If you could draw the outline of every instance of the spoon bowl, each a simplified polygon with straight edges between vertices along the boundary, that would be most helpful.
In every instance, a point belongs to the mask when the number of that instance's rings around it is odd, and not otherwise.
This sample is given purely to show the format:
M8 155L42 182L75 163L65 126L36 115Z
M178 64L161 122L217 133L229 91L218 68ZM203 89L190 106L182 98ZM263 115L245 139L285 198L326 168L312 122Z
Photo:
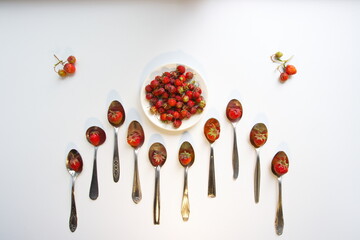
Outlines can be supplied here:
M256 123L251 130L250 135L250 141L251 143L254 147L256 151L256 155L257 155L255 168L254 177L254 193L255 203L259 203L260 189L260 180L261 176L260 163L260 159L259 148L263 146L266 142L268 138L268 131L266 125L262 123Z
M157 142L157 143L152 144L149 150L149 159L151 163L155 168L155 184L154 205L154 209L153 213L154 219L154 224L159 226L160 222L160 169L166 161L167 155L166 149L162 144Z
M230 100L226 108L226 115L229 121L232 123L233 129L234 134L232 135L234 136L233 143L232 166L233 164L233 178L237 180L239 169L239 160L237 144L236 130L236 126L239 121L241 118L243 113L243 109L241 104L237 99L234 99Z
M288 158L285 152L281 151L279 151L274 157L272 161L271 168L273 174L277 177L278 181L279 191L277 208L275 222L275 228L277 235L282 235L284 226L283 212L282 205L282 176L288 172L289 162Z
M77 226L77 215L75 199L75 181L78 176L82 171L83 167L83 163L82 158L78 151L74 149L71 149L67 156L66 161L66 167L72 179L72 183L71 202L71 209L69 221L69 227L72 233L76 230Z
M134 148L134 154L135 158L134 165L134 175L133 179L132 198L133 200L136 204L140 202L142 198L142 195L140 181L138 169L138 152L139 148L143 145L145 137L145 135L142 127L140 123L139 122L134 120L129 124L128 129L127 137L127 141L130 146Z
M192 146L189 142L185 141L180 147L178 157L179 155L179 160L180 164L184 167L185 171L184 176L184 185L182 201L181 208L181 213L183 220L184 221L188 221L190 212L190 208L188 192L188 171L194 162L195 158L195 155L194 150Z
M210 164L209 169L208 190L208 196L212 198L216 197L216 188L215 175L214 156L213 143L219 138L220 134L220 124L218 120L214 118L209 118L206 122L204 126L204 132L205 136L209 142L210 144Z
M113 101L112 101L108 109L107 115L108 121L114 128L114 142L113 163L113 178L114 182L118 182L120 177L120 162L119 158L118 141L118 130L120 126L124 123L125 119L125 113L124 109L122 105L119 101L115 100Z
M86 133L86 137L89 143L93 145L94 147L94 154L93 169L92 178L91 182L89 195L90 199L95 200L96 200L99 194L98 182L97 171L97 153L98 147L104 143L106 139L106 135L103 129L97 126L92 126L87 129Z

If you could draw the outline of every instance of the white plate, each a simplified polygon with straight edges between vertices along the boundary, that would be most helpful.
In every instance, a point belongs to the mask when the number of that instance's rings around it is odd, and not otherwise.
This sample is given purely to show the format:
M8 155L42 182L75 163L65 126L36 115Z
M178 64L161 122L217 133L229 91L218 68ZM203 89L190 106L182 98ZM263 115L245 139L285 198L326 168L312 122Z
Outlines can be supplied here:
M199 86L202 90L202 95L206 102L208 98L208 94L206 86L204 80L198 72L192 68L183 64L167 64L156 69L146 78L141 89L140 95L140 99L143 111L148 118L153 124L162 129L167 131L174 132L180 132L188 129L194 126L201 119L204 114L204 111L208 108L205 106L203 113L193 115L188 119L182 120L182 125L178 128L173 127L172 123L165 123L160 120L159 114L152 114L150 111L150 102L146 99L146 95L145 88L157 75L161 75L165 72L170 72L176 70L177 65L182 65L186 67L186 72L191 71L194 75L193 80L197 82Z

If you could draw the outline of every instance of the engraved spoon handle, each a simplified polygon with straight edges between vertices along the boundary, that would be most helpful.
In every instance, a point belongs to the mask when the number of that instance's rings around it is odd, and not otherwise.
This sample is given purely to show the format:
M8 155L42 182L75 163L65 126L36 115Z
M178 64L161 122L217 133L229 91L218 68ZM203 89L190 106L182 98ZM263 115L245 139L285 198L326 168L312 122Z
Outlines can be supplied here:
M72 233L73 232L76 230L77 226L77 216L75 200L74 190L75 182L75 177L73 177L72 180L72 185L71 202L71 211L69 221L69 227Z
M190 207L188 193L188 172L189 166L185 167L184 180L184 184L183 195L181 207L181 213L183 220L184 221L188 221L190 212Z
M113 162L113 178L114 182L118 182L119 181L120 173L119 153L118 146L118 128L114 128L114 145Z

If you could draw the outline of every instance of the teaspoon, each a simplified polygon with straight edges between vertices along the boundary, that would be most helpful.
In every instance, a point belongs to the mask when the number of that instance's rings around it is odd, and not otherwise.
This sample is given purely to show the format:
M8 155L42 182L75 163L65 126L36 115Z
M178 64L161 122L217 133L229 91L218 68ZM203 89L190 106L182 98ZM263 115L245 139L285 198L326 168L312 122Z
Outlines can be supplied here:
M119 101L115 100L113 101L112 101L108 109L107 117L109 122L114 128L114 142L113 163L113 178L114 182L118 182L120 177L120 164L119 160L118 139L118 130L120 126L124 123L125 117L125 113L124 109L122 105Z
M266 126L262 123L256 123L251 130L250 135L250 141L251 143L254 147L256 151L256 155L257 155L255 168L254 179L254 193L255 203L259 203L260 187L261 172L260 169L260 161L259 148L265 144L267 140L268 136L268 131Z
M75 200L75 181L79 174L82 172L83 164L82 158L78 151L74 149L70 150L70 151L67 156L66 163L66 167L72 179L72 183L71 204L71 211L69 221L69 227L72 233L75 231L77 227L77 214Z
M184 185L182 201L181 208L181 212L183 220L184 221L188 221L190 212L190 208L188 192L188 171L190 167L191 167L193 163L195 158L195 154L192 146L189 142L185 141L180 147L179 152L179 160L180 164L184 167L185 171L184 176Z
M149 155L149 159L151 163L155 168L155 186L154 205L154 209L153 213L154 219L154 224L159 226L160 222L160 170L164 163L165 163L167 156L166 148L160 143L158 143L158 142L151 145L148 155Z
M237 144L236 130L236 126L239 120L241 119L243 112L242 106L240 102L236 99L233 99L229 101L229 102L226 109L226 115L229 121L232 123L233 129L234 135L233 133L234 138L233 143L233 152L232 156L233 174L233 178L237 180L239 169L239 160Z
M92 200L96 200L99 194L98 184L97 171L97 153L98 147L104 143L106 139L106 135L104 131L104 130L99 127L95 126L91 126L86 132L86 137L88 141L88 142L94 146L94 153L93 170L91 183L90 188L89 196Z
M278 202L275 221L275 227L277 235L282 235L284 226L283 212L282 205L282 176L288 172L289 162L288 158L285 152L281 151L279 151L274 157L272 161L271 168L273 174L277 177L278 181L279 190L278 194Z
M142 198L142 194L141 190L139 174L138 169L138 152L139 148L143 145L145 136L144 133L143 129L141 125L138 121L133 121L129 124L127 136L127 140L128 144L134 148L134 154L135 158L134 165L134 175L133 179L132 198L133 200L136 204L139 203Z
M215 175L214 156L213 143L219 138L220 134L220 124L218 120L214 118L209 118L211 119L208 119L204 126L204 132L205 136L209 142L210 144L210 164L209 169L208 190L208 196L212 198L216 197L216 188Z

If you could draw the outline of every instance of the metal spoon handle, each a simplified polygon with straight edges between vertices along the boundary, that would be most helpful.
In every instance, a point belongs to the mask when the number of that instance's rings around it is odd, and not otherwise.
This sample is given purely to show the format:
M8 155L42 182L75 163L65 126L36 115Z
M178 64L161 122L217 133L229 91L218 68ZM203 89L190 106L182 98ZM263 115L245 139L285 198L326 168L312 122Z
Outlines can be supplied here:
M114 182L118 182L119 181L120 173L119 153L118 146L118 128L114 128L114 145L113 162L113 178Z
M98 147L95 147L94 153L93 170L91 183L90 187L90 191L89 196L92 200L96 200L98 196L99 192L98 186L97 169L97 151Z
M279 190L278 203L276 214L275 225L275 227L277 235L282 235L284 226L283 212L282 207L282 181L280 176L278 179Z
M210 162L209 171L208 188L208 196L212 198L216 197L216 190L215 175L214 158L214 152L212 144L211 143L210 154Z
M72 185L71 202L71 211L69 221L69 227L72 233L73 232L76 230L77 226L77 216L75 200L74 190L75 180L76 179L72 178Z
M233 169L233 178L236 179L237 179L239 171L239 158L238 153L237 142L236 129L234 125L233 130L234 130L233 151L232 159Z
M155 170L155 189L154 206L154 223L155 225L159 225L160 223L160 166L157 166Z
M257 155L255 168L254 179L254 191L255 203L257 203L259 202L260 188L260 180L261 176L260 167L260 157L259 152L256 148L256 153Z
M184 221L188 221L190 212L189 198L188 195L188 172L189 166L185 167L184 180L184 184L183 195L181 207L181 213L183 220Z
M139 174L138 169L138 154L137 149L135 149L134 154L135 155L134 168L133 186L132 191L132 198L133 200L136 204L139 203L142 198L142 196L140 182Z

